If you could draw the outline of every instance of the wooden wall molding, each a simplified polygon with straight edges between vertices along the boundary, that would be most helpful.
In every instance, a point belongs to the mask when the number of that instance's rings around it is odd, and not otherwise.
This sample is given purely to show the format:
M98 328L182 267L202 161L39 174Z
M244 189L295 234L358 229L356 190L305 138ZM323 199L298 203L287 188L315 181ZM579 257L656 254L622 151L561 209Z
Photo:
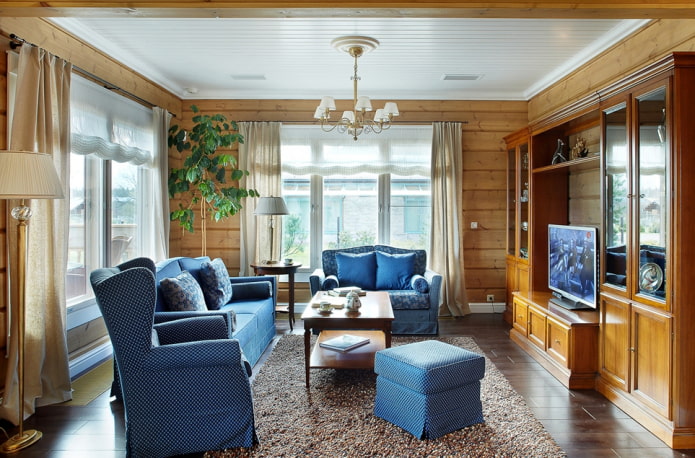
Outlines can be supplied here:
M631 0L585 0L581 1L553 0L518 1L508 0L490 0L483 2L476 0L422 0L405 2L398 0L359 0L351 2L349 8L344 7L346 2L309 0L214 1L204 0L172 0L168 1L136 0L125 1L105 0L77 1L71 0L37 1L31 0L7 1L0 9L0 16L46 17L53 16L79 16L146 17L354 17L457 17L484 18L577 18L596 19L695 18L695 4L688 0L666 0L648 3Z

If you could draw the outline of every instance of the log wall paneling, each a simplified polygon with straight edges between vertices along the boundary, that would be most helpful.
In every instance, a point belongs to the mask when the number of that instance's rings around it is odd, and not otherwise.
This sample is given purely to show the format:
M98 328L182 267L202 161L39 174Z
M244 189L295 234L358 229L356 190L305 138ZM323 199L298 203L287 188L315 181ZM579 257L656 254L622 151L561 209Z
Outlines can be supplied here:
M504 242L506 199L504 190L506 183L504 136L528 123L526 102L476 101L438 101L405 100L398 101L401 114L399 123L429 123L439 121L463 121L463 183L462 197L464 204L460 218L463 228L465 278L470 302L485 302L485 294L494 294L498 298L504 297L505 246ZM196 100L195 104L202 114L221 113L234 121L272 121L312 123L316 102L312 100ZM208 256L222 257L232 274L239 271L239 220L237 215L226 221L208 226ZM195 234L183 234L172 225L170 244L172 256L200 256L201 239ZM184 126L189 125L192 114L189 107L184 106L179 122ZM177 151L170 151L170 165L180 164L181 159ZM471 220L480 224L477 230L468 230ZM171 207L176 208L178 202L172 199ZM337 101L339 106L348 101ZM298 291L306 286L299 284ZM284 297L281 290L279 300Z
M629 38L615 45L611 48L529 100L529 120L534 121L539 120L553 112L615 81L656 61L673 51L695 51L695 21L688 19L664 19L652 22Z

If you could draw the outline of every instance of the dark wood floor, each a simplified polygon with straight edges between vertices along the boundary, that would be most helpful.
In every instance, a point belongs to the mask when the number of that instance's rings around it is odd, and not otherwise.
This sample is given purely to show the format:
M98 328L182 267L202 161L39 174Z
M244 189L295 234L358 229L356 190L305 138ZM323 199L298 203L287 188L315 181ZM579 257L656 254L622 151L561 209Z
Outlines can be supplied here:
M458 319L443 319L440 323L440 336L459 335L473 336L492 362L503 372L569 457L660 457L695 456L695 451L673 451L595 391L569 391L508 339L508 327L498 314L474 314ZM123 405L111 401L106 393L84 407L50 406L38 408L36 414L25 422L25 428L35 428L43 432L42 440L23 451L13 454L17 457L107 458L124 456ZM286 314L278 316L278 335L290 333ZM302 325L298 319L293 333L301 333ZM263 357L254 369L255 374L263 362Z

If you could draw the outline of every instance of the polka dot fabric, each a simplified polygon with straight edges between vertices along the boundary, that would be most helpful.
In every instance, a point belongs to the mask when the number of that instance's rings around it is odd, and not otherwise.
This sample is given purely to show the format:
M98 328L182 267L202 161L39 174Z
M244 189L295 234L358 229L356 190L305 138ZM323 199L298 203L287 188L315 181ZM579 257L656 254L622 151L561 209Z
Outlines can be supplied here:
M128 457L163 457L236 447L249 447L257 443L251 389L242 353L238 341L231 339L205 340L165 344L160 334L160 346L152 346L153 317L156 295L155 276L148 268L136 267L119 272L109 269L100 269L93 272L90 279L113 345L121 383L126 423L126 448ZM218 336L225 333L221 321L217 327Z
M431 340L404 345L380 351L375 355L375 371L378 375L374 414L404 429L420 439L433 439L469 425L484 422L480 397L480 380L484 377L485 361L483 356L455 346L438 341Z

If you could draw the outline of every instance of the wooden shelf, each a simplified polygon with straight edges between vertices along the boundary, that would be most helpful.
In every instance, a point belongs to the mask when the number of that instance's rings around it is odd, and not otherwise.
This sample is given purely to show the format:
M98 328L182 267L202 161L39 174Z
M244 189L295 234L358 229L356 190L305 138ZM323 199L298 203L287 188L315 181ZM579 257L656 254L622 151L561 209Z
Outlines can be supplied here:
M547 166L535 168L531 171L535 174L536 173L543 173L555 171L559 169L563 169L569 167L578 166L584 164L589 164L600 161L600 155L596 155L591 157L579 158L574 160L562 162L557 164L552 164Z

